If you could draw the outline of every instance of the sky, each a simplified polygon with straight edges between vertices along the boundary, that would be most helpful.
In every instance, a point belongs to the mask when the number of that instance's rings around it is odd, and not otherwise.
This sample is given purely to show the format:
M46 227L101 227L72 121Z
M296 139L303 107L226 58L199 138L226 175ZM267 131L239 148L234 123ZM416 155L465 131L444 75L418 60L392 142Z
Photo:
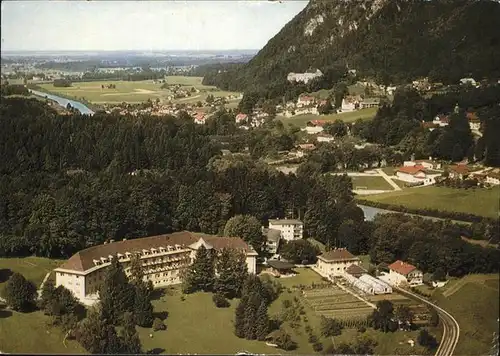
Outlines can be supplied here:
M238 49L260 49L288 22L307 5L307 1L287 0L276 2L252 0L242 1L133 1L74 0L66 1L47 0L43 1L10 0L1 2L1 51L123 50L215 50Z

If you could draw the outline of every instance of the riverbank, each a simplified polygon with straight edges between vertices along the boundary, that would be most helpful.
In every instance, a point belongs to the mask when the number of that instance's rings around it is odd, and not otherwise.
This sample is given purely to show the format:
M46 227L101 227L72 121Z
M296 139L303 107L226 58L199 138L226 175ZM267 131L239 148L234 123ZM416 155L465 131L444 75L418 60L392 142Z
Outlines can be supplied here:
M37 91L42 93L49 94L54 97L58 97L62 99L72 102L78 103L92 111L92 114L97 111L103 110L101 106L95 104L88 101L83 98L75 98L75 97L56 92L54 92L40 86L33 84L27 86L29 90ZM78 105L71 105L74 107L78 108ZM53 99L51 100L58 101Z

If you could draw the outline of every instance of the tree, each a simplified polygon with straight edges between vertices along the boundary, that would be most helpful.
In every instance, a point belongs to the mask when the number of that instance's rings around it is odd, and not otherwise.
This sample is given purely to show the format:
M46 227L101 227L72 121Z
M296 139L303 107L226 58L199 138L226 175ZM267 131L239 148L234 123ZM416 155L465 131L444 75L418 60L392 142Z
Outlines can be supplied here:
M248 268L246 262L246 255L242 252L232 249L225 248L220 253L216 262L216 266L217 276L215 280L214 290L225 297L230 299L241 296L243 285L248 275Z
M296 344L288 333L281 329L279 329L276 336L274 337L274 341L279 348L284 350L287 351L294 350L297 346L297 344Z
M92 310L89 314L87 318L83 320L76 334L76 339L90 354L106 354L121 353L121 343L119 338L113 325L111 324L104 318L99 310Z
M321 320L320 328L321 330L321 334L325 337L330 337L337 336L341 335L342 331L342 326L336 319L323 317L322 315Z
M296 264L301 263L311 264L316 262L317 256L320 252L318 248L310 243L309 241L301 239L302 240L297 240L286 242L280 247L280 253L283 258L291 262Z
M245 336L244 325L245 327L245 313L246 305L248 301L248 296L245 295L244 294L235 310L235 319L234 321L235 335L240 338L244 338Z
M267 336L269 332L269 326L268 307L264 300L262 301L257 311L256 320L255 322L257 327L256 336L258 340L263 341Z
M122 317L125 312L133 310L135 295L134 287L130 284L121 264L116 256L113 256L110 266L107 268L103 282L100 291L100 301L103 318L114 325L120 322Z
M135 286L134 306L133 311L135 319L136 324L143 327L150 327L152 324L154 319L153 312L153 307L151 301L151 291L145 283Z
M333 107L330 100L327 100L325 104L318 106L318 113L322 115L326 115L330 114L333 110Z
M425 329L421 329L417 338L417 340L420 345L425 347L430 350L434 350L438 345L436 338Z
M257 252L261 251L264 245L265 241L262 231L260 222L254 217L250 215L236 215L228 220L225 226L224 231L224 236L233 237L239 237L252 246Z
M384 332L395 331L397 327L396 323L393 321L394 317L394 308L392 302L385 300L377 302L377 309L373 311L372 315L368 319L370 324L375 330L379 329Z
M439 315L436 310L435 308L431 307L429 309L430 313L430 317L429 324L434 327L438 326L439 322Z
M413 314L410 308L406 305L399 305L396 310L395 314L400 326L403 330L410 330L412 326L413 320Z
M332 123L328 123L324 125L324 131L329 134L336 137L343 137L347 135L348 129L347 131L347 126L342 120L338 119L337 119Z
M36 293L36 288L34 284L30 281L26 280L22 274L16 272L12 274L6 284L3 292L7 305L14 310L19 311L25 311L34 305L35 301Z
M47 315L49 308L55 297L55 286L53 281L49 279L43 285L39 301L38 302L38 306L42 311L43 309Z
M165 330L166 328L166 326L163 321L159 318L155 318L153 324L153 330L156 331Z
M120 333L120 337L122 346L121 353L124 354L142 354L141 343L135 325L134 319L134 315L130 312L126 312L123 317L123 327Z
M198 249L193 264L187 268L183 283L183 293L193 293L197 291L203 291L208 292L213 290L215 275L215 263L213 250L206 249L202 244Z
M206 101L208 104L212 104L213 103L215 99L213 95L211 94L209 94L206 99Z

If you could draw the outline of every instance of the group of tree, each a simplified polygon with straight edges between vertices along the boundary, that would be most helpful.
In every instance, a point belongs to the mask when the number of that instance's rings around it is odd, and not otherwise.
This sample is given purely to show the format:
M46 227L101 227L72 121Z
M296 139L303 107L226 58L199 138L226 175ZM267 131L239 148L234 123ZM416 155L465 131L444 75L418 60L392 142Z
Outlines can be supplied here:
M248 340L265 340L271 330L271 324L269 319L268 310L269 305L278 297L280 290L278 289L268 281L263 281L258 277L254 275L249 275L246 280L243 287L240 301L235 311L234 328L235 335L240 338L244 338Z
M18 95L27 96L30 94L28 89L23 85L17 84L4 84L0 85L0 95L3 96Z
M401 88L396 91L392 105L385 105L379 108L376 115L372 121L358 121L352 127L353 134L361 136L371 142L396 146L404 155L413 154L418 158L432 157L446 160L457 161L467 158L471 161L484 160L487 165L500 166L500 143L496 139L500 126L498 100L500 96L500 85L492 84L480 88L466 87L461 87L442 94L435 94L427 98L423 97L415 88ZM449 126L439 127L431 131L424 127L421 123L431 121L439 114L449 115ZM484 135L475 141L469 125L469 117L473 113L482 123L481 131Z
M377 345L377 342L373 339L365 335L360 335L356 337L355 342L349 344L344 342L338 343L340 344L333 343L324 349L323 354L326 355L370 355L374 354L374 349Z
M220 251L213 249L208 249L201 245L198 249L193 263L184 271L183 282L183 292L188 294L199 291L208 292L214 292L214 302L222 306L227 305L222 301L226 298L231 299L241 297L244 284L248 276L248 268L246 262L246 255L241 251L231 248L225 248Z
M72 81L68 79L55 79L53 82L53 86L56 87L71 87L72 85Z
M4 288L3 293L3 297L6 301L7 305L11 308L16 311L25 311L29 310L35 306L35 302L37 294L37 289L35 285L30 281L25 278L22 274L18 273L13 273L8 280Z
M446 275L459 277L471 273L497 273L500 269L500 250L493 248L484 248L462 240L463 227L448 221L431 221L427 219L399 214L377 215L373 222L373 232L369 241L370 248L369 253L374 263L391 263L397 260L408 261L424 272L433 273L438 270L442 271Z
M292 263L297 264L312 264L317 261L317 257L320 253L319 248L313 245L310 241L303 239L286 242L287 241L283 241L280 245L279 250L280 255L286 260Z

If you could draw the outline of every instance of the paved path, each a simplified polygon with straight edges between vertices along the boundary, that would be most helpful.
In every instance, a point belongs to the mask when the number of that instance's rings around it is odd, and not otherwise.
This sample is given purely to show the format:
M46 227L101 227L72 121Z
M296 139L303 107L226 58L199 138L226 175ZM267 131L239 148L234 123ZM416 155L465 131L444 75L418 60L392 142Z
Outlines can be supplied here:
M50 272L48 272L45 276L37 292L38 294L38 298L41 298L42 290L45 283L49 277L50 276Z
M402 294L418 299L428 305L434 308L438 313L444 329L440 344L434 356L452 356L459 340L460 332L460 328L458 323L454 317L443 309L431 302L425 299L418 295L398 287L392 286L396 289Z
M378 172L380 176L384 178L387 182L388 183L393 187L395 191L401 191L402 189L381 169L377 169L376 171Z

